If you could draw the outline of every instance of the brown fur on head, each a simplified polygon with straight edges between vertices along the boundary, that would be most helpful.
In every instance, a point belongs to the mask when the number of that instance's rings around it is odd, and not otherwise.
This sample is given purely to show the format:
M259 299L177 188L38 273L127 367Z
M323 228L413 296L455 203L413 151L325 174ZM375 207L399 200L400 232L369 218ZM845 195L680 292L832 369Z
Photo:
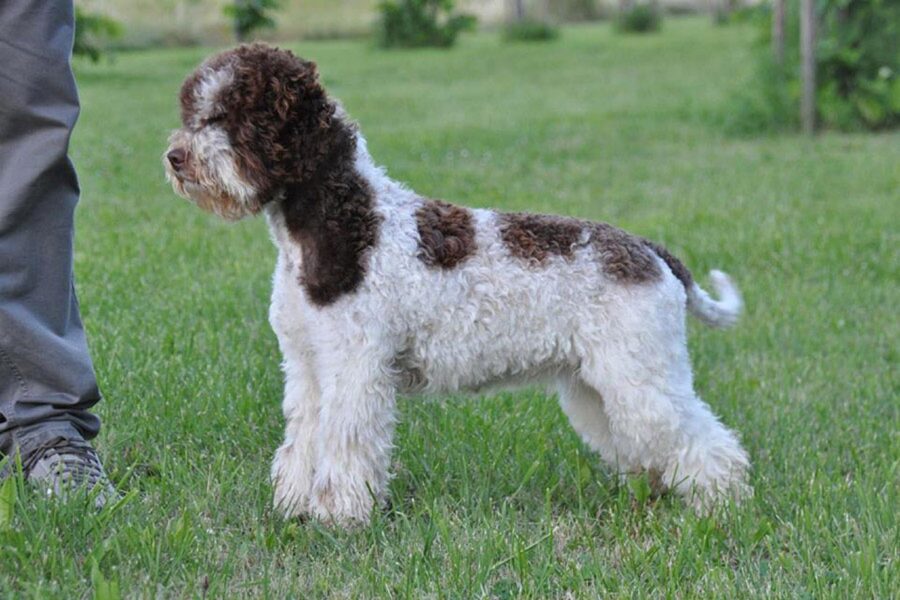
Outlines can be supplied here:
M164 160L167 176L178 193L196 202L200 207L232 220L259 212L264 205L289 187L300 186L316 177L322 167L343 144L346 128L335 115L336 107L319 83L315 63L298 58L290 52L256 42L223 52L208 59L185 80L180 93L182 128L173 132Z

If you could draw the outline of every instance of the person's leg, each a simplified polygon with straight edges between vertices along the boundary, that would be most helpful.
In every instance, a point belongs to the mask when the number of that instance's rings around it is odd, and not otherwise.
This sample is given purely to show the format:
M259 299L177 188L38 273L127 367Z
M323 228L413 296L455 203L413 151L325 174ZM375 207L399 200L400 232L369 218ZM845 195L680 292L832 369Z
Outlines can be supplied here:
M99 419L87 411L100 397L80 318L73 282L73 214L79 193L75 171L68 157L69 138L80 108L70 62L74 30L73 1L16 0L0 3L0 204L0 455L26 451L59 438L77 440L94 438L100 427Z

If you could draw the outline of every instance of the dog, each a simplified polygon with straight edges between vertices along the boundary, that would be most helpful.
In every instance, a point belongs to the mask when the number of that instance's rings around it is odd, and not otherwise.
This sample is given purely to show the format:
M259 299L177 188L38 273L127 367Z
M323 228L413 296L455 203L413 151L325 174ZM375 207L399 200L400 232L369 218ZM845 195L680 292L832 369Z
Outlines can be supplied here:
M737 288L723 272L711 272L718 300L703 290L681 262L660 245L605 224L564 217L473 209L419 196L375 164L356 125L321 86L314 63L259 42L213 55L185 80L180 93L182 127L173 133L162 161L175 192L229 221L263 212L278 250L269 318L283 355L285 439L275 454L271 472L275 505L287 516L311 517L342 526L364 525L386 497L398 393L443 393L514 384L543 385L557 393L562 410L585 443L622 475L643 471L699 509L749 495L748 458L735 434L721 423L695 392L686 341L686 311L715 328L734 325L743 305Z

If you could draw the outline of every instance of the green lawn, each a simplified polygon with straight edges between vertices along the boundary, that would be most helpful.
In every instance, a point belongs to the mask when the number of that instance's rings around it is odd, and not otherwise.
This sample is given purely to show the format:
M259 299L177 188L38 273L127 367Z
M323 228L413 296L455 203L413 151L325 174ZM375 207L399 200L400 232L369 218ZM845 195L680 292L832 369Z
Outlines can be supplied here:
M266 319L274 250L262 220L226 225L174 196L164 181L160 161L168 131L178 124L176 97L181 80L210 49L169 50L120 55L113 64L77 67L84 111L71 148L84 190L78 216L76 267L84 315L105 400L97 407L105 425L96 443L127 501L97 516L77 503L61 506L19 489L11 520L0 501L0 597L88 598L109 582L129 597L465 598L724 597L889 597L900 589L898 507L898 224L900 220L900 135L823 134L814 140L798 137L728 138L717 126L730 93L748 83L750 30L712 27L706 19L668 20L661 35L624 38L605 25L567 29L552 45L504 45L493 35L466 36L452 51L376 52L365 42L306 43L293 49L319 62L326 84L360 122L374 157L421 193L478 206L549 211L605 220L665 243L700 276L714 266L731 272L746 293L747 313L737 329L718 333L691 322L691 343L698 390L727 424L738 430L753 460L754 499L711 518L697 518L672 497L641 502L615 480L569 428L554 399L535 392L423 402L402 399L389 513L379 514L370 528L350 533L282 519L270 508L269 461L281 437L279 353Z

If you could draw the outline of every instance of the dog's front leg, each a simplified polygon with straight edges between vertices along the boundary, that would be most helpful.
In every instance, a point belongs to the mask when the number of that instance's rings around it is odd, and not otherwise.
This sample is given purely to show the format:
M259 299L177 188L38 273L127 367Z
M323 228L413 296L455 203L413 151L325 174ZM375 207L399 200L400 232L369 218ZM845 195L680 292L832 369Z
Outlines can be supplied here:
M320 362L319 380L322 384L321 407L316 438L316 465L311 506L311 513L321 521L347 526L368 522L373 507L382 501L386 492L395 420L395 389L384 348L372 345L368 348L354 348L351 353L345 348Z
M320 403L320 390L314 374L310 350L296 351L283 343L285 380L285 393L283 403L283 411L286 422L285 440L276 452L272 467L271 477L274 488L274 506L290 518L308 513L313 480L315 460L315 441Z

